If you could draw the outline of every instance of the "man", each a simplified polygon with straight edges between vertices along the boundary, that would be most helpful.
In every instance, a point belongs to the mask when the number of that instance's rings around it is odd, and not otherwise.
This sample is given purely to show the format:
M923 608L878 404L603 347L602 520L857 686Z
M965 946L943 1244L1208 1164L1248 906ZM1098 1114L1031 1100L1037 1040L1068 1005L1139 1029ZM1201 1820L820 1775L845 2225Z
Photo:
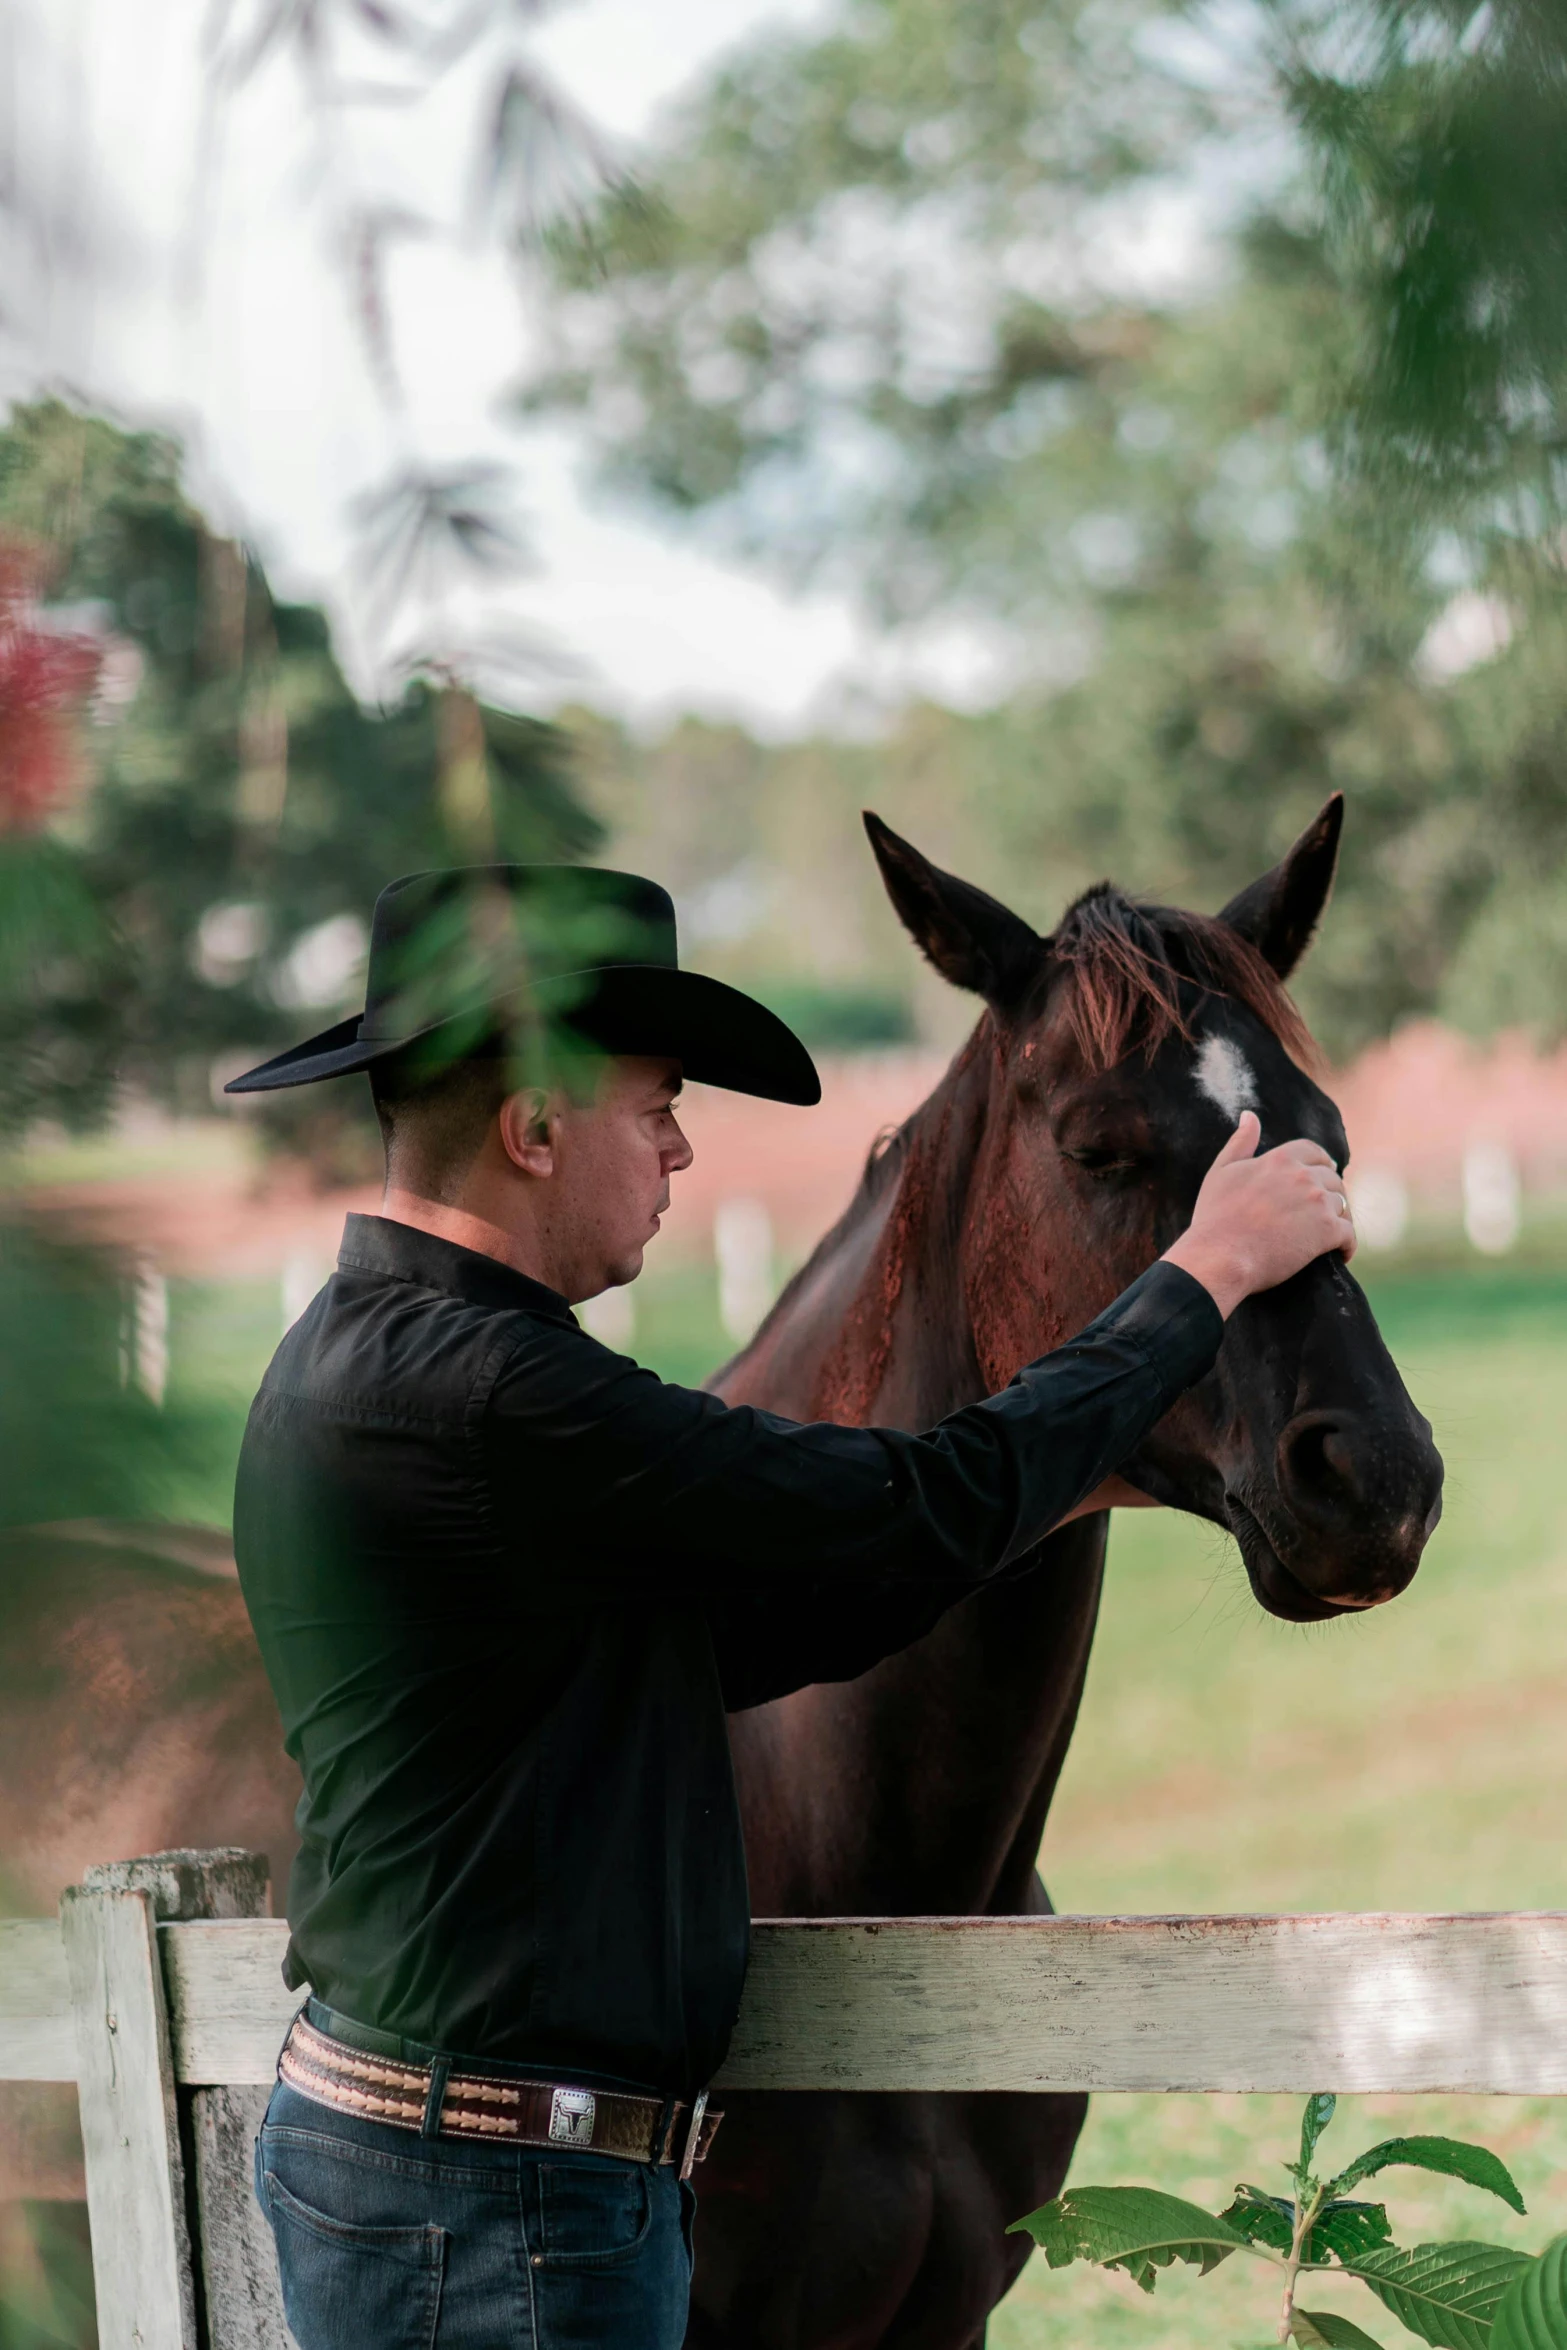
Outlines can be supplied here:
M928 1435L795 1424L663 1383L580 1332L570 1307L636 1275L690 1152L675 1111L682 1076L807 1105L820 1091L805 1049L763 1006L678 966L671 902L652 884L612 873L500 867L394 883L375 908L365 1012L235 1082L245 1092L368 1069L387 1144L383 1215L350 1218L337 1274L283 1341L254 1405L239 1468L235 1536L243 1587L305 1789L290 1900L290 1982L312 1986L257 2145L257 2188L276 2235L288 2321L301 2350L675 2349L685 2332L695 2169L715 2119L703 2106L734 2020L746 1961L749 1907L724 1712L869 1669L1071 1515L1104 1504L1115 1466L1212 1361L1231 1308L1353 1237L1338 1175L1319 1148L1297 1141L1260 1157L1250 1113L1206 1179L1188 1232L1083 1334Z

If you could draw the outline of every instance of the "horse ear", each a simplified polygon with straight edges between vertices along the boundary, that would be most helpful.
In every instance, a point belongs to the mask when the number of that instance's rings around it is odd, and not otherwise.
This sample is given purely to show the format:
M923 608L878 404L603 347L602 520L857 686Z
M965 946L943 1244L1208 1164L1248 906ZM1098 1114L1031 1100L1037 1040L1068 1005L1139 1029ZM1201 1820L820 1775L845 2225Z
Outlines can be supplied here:
M1018 1002L1038 973L1046 944L1026 922L981 890L939 869L868 810L863 819L887 892L902 922L933 967L952 984L978 993L1000 1009Z
M1336 866L1344 811L1343 794L1334 793L1280 863L1240 892L1222 909L1219 918L1256 948L1282 981L1289 977L1310 944L1330 891Z

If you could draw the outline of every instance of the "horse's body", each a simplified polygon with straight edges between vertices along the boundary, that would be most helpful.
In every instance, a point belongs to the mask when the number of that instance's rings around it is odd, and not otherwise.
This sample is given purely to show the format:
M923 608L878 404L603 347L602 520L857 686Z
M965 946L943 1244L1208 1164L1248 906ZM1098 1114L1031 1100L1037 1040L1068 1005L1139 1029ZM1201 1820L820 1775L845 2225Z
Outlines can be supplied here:
M730 1720L755 1915L1032 1914L1050 1908L1034 1862L1075 1719L1098 1610L1108 1519L1079 1519L1048 1540L1046 1568L969 1599L914 1647L853 1684L824 1685ZM1006 2225L1056 2190L1087 2106L1083 2097L725 2096L725 2121L701 2187L698 2277L689 2349L962 2344L975 2338L1020 2264ZM871 1401L881 1298L858 1347L844 1349L845 1307L874 1290L908 1148L906 1136L886 1155L760 1339L718 1382L723 1394L804 1418L819 1413L922 1428L987 1390L962 1325L951 1259L937 1253L904 1278L895 1337ZM954 1111L975 1140L987 1088L982 1056L971 1053L922 1114L922 1131ZM934 1204L938 1231L960 1204L964 1151L947 1168L956 1196Z
M978 1027L938 1090L867 1170L859 1195L746 1350L714 1383L725 1397L797 1416L925 1428L1085 1326L1184 1226L1201 1176L1243 1105L1261 1110L1265 1144L1305 1133L1344 1159L1338 1116L1285 1048L1305 1043L1274 987L1307 942L1330 880L1339 819L1335 802L1285 863L1226 911L1241 954L1212 926L1090 898L1049 942L885 833L872 832L897 909L939 970L989 999ZM970 1597L923 1640L850 1685L818 1686L732 1721L755 1914L1031 1914L1050 1909L1034 1864L1081 1697L1100 1593L1108 1519L1071 1522L1040 1545L1034 1570ZM970 2350L1026 2254L1006 2225L1059 2189L1087 2101L1061 2096L731 2096L704 2185L690 2350ZM1409 1581L1438 1508L1440 1464L1348 1272L1335 1258L1237 1312L1216 1371L1164 1421L1124 1473L1148 1493L1233 1528L1258 1597L1276 1614L1307 1621L1387 1598Z
M898 911L938 968L988 1001L978 1029L933 1096L868 1168L858 1196L743 1355L714 1383L726 1397L798 1416L926 1427L1081 1327L1174 1238L1239 1105L1260 1108L1267 1142L1306 1132L1343 1157L1337 1114L1288 1052L1302 1041L1277 986L1307 940L1331 876L1337 809L1217 922L1139 912L1111 895L1085 900L1050 941L884 833L874 837ZM1049 1908L1034 1861L1075 1718L1097 1612L1107 1519L1069 1523L1039 1546L1035 1563L955 1608L924 1640L851 1684L816 1687L732 1721L756 1914L1027 1914ZM970 2350L1023 2255L1004 2227L1060 2184L1084 2105L1065 2097L733 2096L704 2181L690 2350ZM204 1565L119 1557L77 1535L3 1580L4 1654L30 1665L0 1692L0 1826L12 1907L46 1908L87 1860L169 1845L248 1843L270 1851L278 1875L293 1843L294 1778L234 1587ZM1409 1580L1436 1512L1441 1467L1347 1272L1336 1260L1239 1309L1214 1372L1163 1421L1125 1472L1147 1494L1233 1528L1258 1598L1275 1613L1308 1621L1388 1598Z

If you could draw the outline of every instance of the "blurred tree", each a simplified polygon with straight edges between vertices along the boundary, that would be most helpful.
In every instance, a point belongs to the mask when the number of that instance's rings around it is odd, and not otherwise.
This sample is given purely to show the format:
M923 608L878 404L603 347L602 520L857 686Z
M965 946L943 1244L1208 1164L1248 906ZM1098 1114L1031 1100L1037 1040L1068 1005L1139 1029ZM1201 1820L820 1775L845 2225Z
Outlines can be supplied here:
M61 647L47 723L60 740L90 683L70 762L55 755L18 788L12 764L0 762L0 1127L15 1131L44 1116L77 1128L103 1121L127 1091L178 1110L203 1111L223 1074L353 1005L361 979L366 917L377 890L397 873L435 863L580 856L598 833L568 780L561 738L543 724L478 704L448 671L417 675L391 708L364 710L345 685L320 611L274 601L254 557L210 533L181 490L176 449L51 403L17 410L0 437L0 550L25 550L35 572L31 601L0 608L0 695L5 691L8 639ZM356 1087L353 1102L284 1096L271 1125L334 1172L335 1133L364 1131Z
M403 363L421 324L398 283L398 261L413 247L497 259L526 313L539 251L564 226L585 229L591 200L611 186L628 206L636 197L612 139L574 104L539 54L539 25L562 0L208 0L162 25L170 56L155 137L177 140L190 89L191 200L172 260L188 325L200 330L205 280L219 272L216 239L237 234L224 174L269 174L278 200L308 218L359 339L366 380L337 383L339 400L372 394L383 429L367 437L361 413L349 423L361 448L386 447L386 475L347 510L365 536L338 587L339 602L362 598L355 648L383 691L411 643L428 652L443 615L420 607L421 565L405 566L399 596L388 597L379 543L390 510L444 507L458 482L468 522L493 537L515 503L512 471L481 459L453 468L430 449L404 392ZM137 248L158 214L137 202L123 218L111 201L115 164L100 157L103 45L50 0L0 0L0 46L11 105L0 109L0 350L10 385L81 385L84 404L115 395L100 373L109 347L98 313L109 288L118 303L152 255ZM537 635L493 631L483 653L489 677L543 665ZM448 347L442 355L457 376L486 368L485 351ZM81 149L93 149L93 168L77 168ZM242 259L230 245L221 275Z
M1027 874L1047 876L1040 920L1100 870L1150 890L1210 903L1266 864L1336 783L1355 803L1339 905L1301 991L1331 1045L1343 1051L1422 1007L1476 1019L1564 1019L1567 921L1567 705L1554 577L1476 548L1359 454L1345 419L1365 362L1367 302L1346 299L1342 241L1287 141L1278 18L1245 18L1226 48L1156 1L996 0L957 12L926 0L863 0L831 30L772 41L721 76L676 125L637 213L609 205L591 246L563 256L555 364L530 397L584 415L610 476L799 576L846 583L909 642L911 669L953 624L980 636L1012 688L993 716L945 724L947 787L984 845L978 877L1027 902ZM1527 968L1502 945L1526 901L1537 952ZM1178 270L1153 264L1195 217L1206 222ZM1330 32L1361 0L1323 0L1315 25ZM896 775L907 726L885 746L883 771Z
M613 475L688 513L717 511L730 536L805 575L836 571L896 621L942 605L1041 609L1074 567L1066 544L1041 549L1036 498L1016 506L1018 478L1136 358L1150 330L1142 313L1094 299L1084 252L1106 225L1135 226L1137 203L1217 125L1213 102L1144 47L1168 16L1161 0L980 0L958 12L936 0L867 0L826 34L776 37L731 66L681 118L632 200L611 196L583 238L558 238L560 363L538 397L583 410Z
M1332 259L1354 306L1355 342L1341 418L1350 455L1389 489L1459 519L1469 531L1539 540L1562 522L1567 427L1567 17L1555 0L1265 0L1278 74L1319 179Z

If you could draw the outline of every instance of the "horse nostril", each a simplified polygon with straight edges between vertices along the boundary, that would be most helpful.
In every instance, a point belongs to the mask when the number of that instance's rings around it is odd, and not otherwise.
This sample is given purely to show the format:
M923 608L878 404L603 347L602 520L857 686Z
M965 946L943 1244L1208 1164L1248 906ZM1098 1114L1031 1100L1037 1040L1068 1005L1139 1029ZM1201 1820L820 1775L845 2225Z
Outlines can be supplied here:
M1283 1506L1284 1564L1318 1597L1341 1607L1370 1607L1394 1596L1411 1580L1440 1509L1440 1461L1428 1445L1387 1425L1375 1414L1321 1409L1301 1412L1279 1432L1275 1456L1277 1499Z
M1303 1415L1284 1430L1279 1440L1278 1460L1281 1486L1293 1504L1312 1512L1362 1498L1362 1483L1354 1444L1344 1426L1328 1414L1318 1413Z
M1352 1453L1343 1436L1334 1429L1322 1432L1320 1440L1321 1461L1325 1469L1344 1484L1353 1486L1355 1482Z

